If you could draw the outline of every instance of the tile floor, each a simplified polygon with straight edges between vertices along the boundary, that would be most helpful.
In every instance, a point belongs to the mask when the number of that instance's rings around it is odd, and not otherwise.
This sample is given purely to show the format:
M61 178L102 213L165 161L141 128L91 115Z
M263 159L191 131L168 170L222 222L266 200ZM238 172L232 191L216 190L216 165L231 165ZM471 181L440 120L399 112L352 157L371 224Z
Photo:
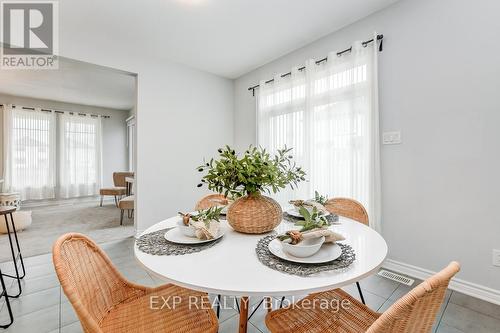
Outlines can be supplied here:
M28 333L83 332L70 304L61 289L54 271L50 253L25 259L27 271L26 277L23 283L23 292L22 297L11 301L15 319L14 324L4 332ZM500 332L500 306L491 304L450 290L447 294L445 301L436 321L434 332L445 333L487 333ZM156 285L162 283L141 268L135 260L133 254L133 239L129 239L108 243L102 246L119 270L132 281L147 285ZM385 310L397 299L408 291L409 287L377 276L373 276L361 281L361 285L368 305L373 309L381 311ZM229 307L222 310L220 320L220 332L237 333L238 321L238 313L236 309ZM261 307L250 320L249 333L267 332L264 322L266 311ZM0 308L0 323L5 322L7 317L6 310L3 303ZM358 295L355 285L345 287L346 291L357 297ZM4 272L10 268L9 263L1 263L1 267ZM15 292L18 286L9 282L11 292ZM227 299L226 304L233 305L233 300ZM259 300L250 300L255 305Z

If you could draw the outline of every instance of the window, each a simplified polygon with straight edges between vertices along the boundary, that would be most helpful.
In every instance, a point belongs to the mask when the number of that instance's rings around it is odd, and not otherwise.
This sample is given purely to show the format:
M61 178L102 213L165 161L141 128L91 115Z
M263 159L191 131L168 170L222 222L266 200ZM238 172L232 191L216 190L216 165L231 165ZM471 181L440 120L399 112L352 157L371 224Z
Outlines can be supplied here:
M46 199L55 197L55 117L52 113L36 112L13 108L10 112L4 112L5 143L5 147L12 147L4 151L6 157L4 166L5 170L4 188L10 188L11 191L20 192L22 199Z
M4 146L5 158L3 191L20 192L22 200L27 200L75 197L93 195L97 194L101 184L101 121L100 117L73 115L66 113L57 115L52 112L46 112L39 109L28 110L10 105L3 109L5 134Z
M378 205L374 200L380 200L377 193L378 171L378 118L375 55L373 48L359 46L350 53L338 57L335 53L328 57L328 61L317 66L313 60L308 61L303 72L295 68L290 75L285 77L277 76L271 84L260 83L257 99L257 143L273 152L285 145L291 149L298 165L303 166L307 173L308 182L302 183L296 191L284 191L275 197L282 205L291 199L311 198L316 190L331 197L346 197L353 198L361 202L371 214L370 219L376 219L374 215Z
M61 114L59 126L60 132L59 136L60 148L59 152L60 156L60 197L64 198L93 195L98 193L101 182L101 122L99 117L84 116L86 117Z

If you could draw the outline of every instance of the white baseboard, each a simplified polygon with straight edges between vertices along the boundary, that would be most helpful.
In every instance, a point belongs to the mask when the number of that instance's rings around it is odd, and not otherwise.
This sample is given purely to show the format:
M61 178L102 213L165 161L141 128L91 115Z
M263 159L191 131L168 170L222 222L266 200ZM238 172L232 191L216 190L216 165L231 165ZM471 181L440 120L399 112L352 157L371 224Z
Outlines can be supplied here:
M464 294L492 303L500 305L500 291L464 280L453 278L450 282L449 288ZM436 272L390 259L387 259L382 266L387 269L403 274L423 280L435 274Z

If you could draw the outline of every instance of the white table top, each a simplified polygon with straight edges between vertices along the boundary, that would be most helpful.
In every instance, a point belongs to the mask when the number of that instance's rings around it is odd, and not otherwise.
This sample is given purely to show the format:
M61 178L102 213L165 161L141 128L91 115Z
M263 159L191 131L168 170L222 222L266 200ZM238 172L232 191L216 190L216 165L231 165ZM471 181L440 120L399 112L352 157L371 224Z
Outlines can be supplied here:
M134 251L137 259L145 268L159 278L177 285L197 290L216 294L240 296L269 296L300 295L338 288L355 282L374 273L381 266L387 255L387 245L384 239L376 232L363 224L341 217L341 224L332 226L333 230L342 234L346 237L345 243L352 246L356 254L356 261L345 271L340 270L325 272L306 277L291 275L274 270L263 265L257 258L255 249L257 241L266 235L249 235L236 232L223 220L223 226L227 230L222 240L214 246L197 253L178 256L155 256L141 252L136 246ZM150 232L174 226L181 217L173 217L159 223L147 229L145 233ZM293 228L293 223L283 221L276 229L280 234Z
M125 181L129 183L133 183L135 182L135 178L133 177L125 177Z

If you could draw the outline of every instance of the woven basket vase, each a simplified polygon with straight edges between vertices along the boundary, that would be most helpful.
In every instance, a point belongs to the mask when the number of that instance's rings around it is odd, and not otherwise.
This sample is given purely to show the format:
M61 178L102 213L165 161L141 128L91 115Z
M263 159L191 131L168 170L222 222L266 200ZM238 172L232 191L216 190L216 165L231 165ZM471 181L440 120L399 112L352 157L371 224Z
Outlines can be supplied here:
M252 194L237 199L229 206L227 217L228 222L236 231L249 234L259 234L271 231L282 222L282 211L280 205L274 200L260 194Z

